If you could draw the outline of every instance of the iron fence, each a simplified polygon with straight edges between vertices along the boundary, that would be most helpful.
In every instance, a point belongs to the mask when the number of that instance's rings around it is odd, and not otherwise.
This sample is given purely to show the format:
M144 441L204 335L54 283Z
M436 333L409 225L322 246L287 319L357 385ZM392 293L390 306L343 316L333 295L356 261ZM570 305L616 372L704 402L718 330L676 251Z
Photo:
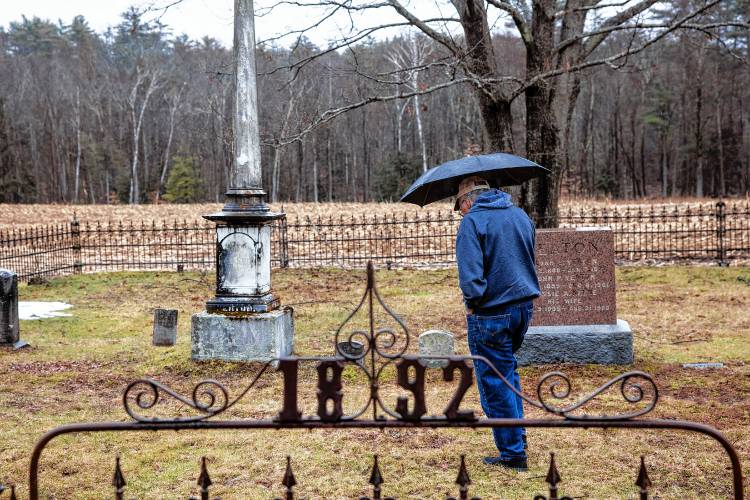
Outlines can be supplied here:
M31 280L37 277L84 272L128 270L172 270L213 268L215 261L214 224L202 220L158 223L122 223L79 222L75 220L70 223L0 230L0 267L15 270L20 279ZM297 217L278 220L272 226L272 265L276 267L359 267L369 261L387 267L449 266L455 263L455 234L461 219L454 211L422 211L356 216ZM716 204L565 209L559 215L559 226L565 227L610 226L615 238L615 254L618 262L687 261L715 262L721 265L750 259L750 202L717 203Z

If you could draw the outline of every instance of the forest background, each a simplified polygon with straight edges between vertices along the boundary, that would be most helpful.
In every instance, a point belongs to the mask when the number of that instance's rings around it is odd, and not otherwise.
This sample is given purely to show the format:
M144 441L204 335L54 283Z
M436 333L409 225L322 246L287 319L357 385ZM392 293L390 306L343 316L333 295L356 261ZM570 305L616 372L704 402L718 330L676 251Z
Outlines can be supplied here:
M81 203L222 202L231 163L232 52L214 39L171 35L169 27L130 8L115 28L96 34L81 15L69 23L24 18L0 30L0 203ZM469 81L457 82L443 43L414 32L384 40L365 35L341 48L317 46L303 36L288 47L272 39L259 44L257 58L264 185L272 202L358 202L393 200L428 166L489 148L480 108ZM677 29L647 48L614 62L576 70L579 92L569 118L560 166L562 194L569 197L746 196L750 190L750 43L747 0L725 0L690 21L715 29ZM507 29L494 29L491 36L494 60L506 75L524 78L528 56L523 39ZM649 31L624 29L607 34L596 54L620 53L649 40ZM513 151L526 155L525 95L511 101ZM647 20L677 19L701 2L661 2ZM353 108L331 120L323 119L332 109ZM395 93L406 98L380 99Z

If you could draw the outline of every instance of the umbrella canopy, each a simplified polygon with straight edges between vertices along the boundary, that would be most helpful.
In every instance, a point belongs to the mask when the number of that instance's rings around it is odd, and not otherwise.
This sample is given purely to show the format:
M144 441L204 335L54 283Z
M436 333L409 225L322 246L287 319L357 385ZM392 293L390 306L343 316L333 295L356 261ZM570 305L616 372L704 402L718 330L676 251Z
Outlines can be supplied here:
M402 202L414 203L421 206L456 195L461 180L471 176L477 175L487 180L492 187L517 185L551 171L525 158L505 153L494 153L484 155L470 156L447 162L432 168L419 177L408 189L401 198Z

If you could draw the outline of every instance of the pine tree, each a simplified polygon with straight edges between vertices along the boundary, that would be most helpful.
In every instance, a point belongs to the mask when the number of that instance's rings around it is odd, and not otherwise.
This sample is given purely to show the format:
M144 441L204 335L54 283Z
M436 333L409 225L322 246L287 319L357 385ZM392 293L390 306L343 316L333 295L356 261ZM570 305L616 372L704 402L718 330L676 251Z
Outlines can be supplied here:
M193 158L180 156L173 157L173 166L169 175L166 187L166 192L163 199L173 203L191 203L199 201L202 197L203 193L203 188L201 180L195 167Z

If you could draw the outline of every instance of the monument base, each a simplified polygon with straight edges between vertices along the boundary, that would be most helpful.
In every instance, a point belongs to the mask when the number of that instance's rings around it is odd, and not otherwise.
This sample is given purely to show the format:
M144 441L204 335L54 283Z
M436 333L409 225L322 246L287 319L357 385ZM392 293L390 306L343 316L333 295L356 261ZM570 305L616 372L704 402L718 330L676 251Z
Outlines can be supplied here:
M203 312L192 315L191 334L192 347L191 358L195 360L257 361L263 362L272 359L291 355L293 350L294 329L293 310L289 307L283 307L270 312L239 317Z
M606 325L573 325L551 326L532 326L528 330L521 348L516 353L519 365L568 363L577 364L633 364L632 332L628 323L618 319L616 324Z

